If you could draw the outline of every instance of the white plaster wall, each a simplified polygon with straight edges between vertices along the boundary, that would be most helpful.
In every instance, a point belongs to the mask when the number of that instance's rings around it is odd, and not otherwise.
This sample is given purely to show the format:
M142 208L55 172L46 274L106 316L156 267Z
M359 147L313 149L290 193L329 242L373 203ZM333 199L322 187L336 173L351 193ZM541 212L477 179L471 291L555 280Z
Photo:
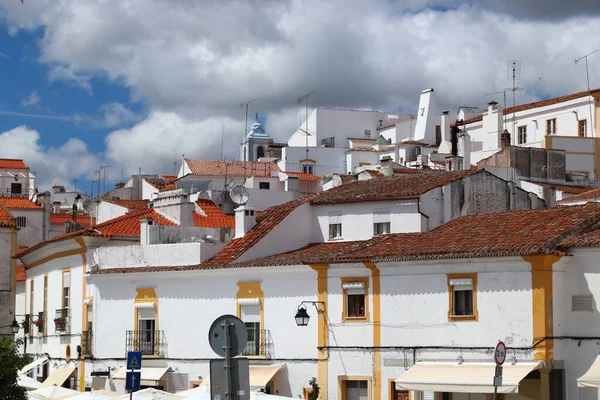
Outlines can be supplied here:
M334 136L336 143L336 147L347 147L347 137L359 138L363 138L365 134L365 130L370 130L371 134L371 138L376 138L377 134L376 130L379 126L378 118L386 119L384 117L380 117L378 112L374 111L342 110L338 109L318 109L317 122L317 145L320 145L320 140Z
M316 160L313 173L316 175L321 176L330 173L346 173L344 148L309 147L308 159ZM283 171L296 172L302 172L300 160L303 160L307 158L305 147L284 147L282 150L282 161L278 164Z
M156 188L156 187L149 183L145 180L142 180L142 199L146 200L150 200L154 198L160 190Z
M329 241L329 213L334 212L341 212L343 239L337 239L334 241L342 241L365 240L372 238L373 228L373 212L380 210L389 210L390 214L390 225L391 233L421 232L421 216L418 211L417 200L399 200L397 201L382 201L367 203L347 203L328 205L319 205L313 206L315 216L317 220L317 224L313 224L313 242L322 242Z
M97 208L97 222L98 224L124 215L128 212L128 208L109 202L101 201Z
M571 154L566 154L565 159L565 164L567 172L573 171L576 172L588 172L590 177L593 179L594 175L594 156L590 154L591 155Z
M255 188L248 189L249 196L249 200L247 204L256 210L262 211L270 207L285 203L294 199L295 197L295 193L291 191L267 190ZM304 185L300 183L300 190L304 190ZM278 186L275 184L271 184L271 187Z
M379 155L377 152L359 151L352 151L347 153L346 152L346 157L348 169L346 172L349 173L355 173L355 170L360 167L360 163L367 163L371 165L375 165L379 163Z
M14 218L21 216L26 217L26 226L22 228L19 228L18 235L18 246L26 246L28 247L38 243L43 240L43 212L41 209L37 210L15 209L9 209Z
M308 145L309 146L316 146L318 137L316 133L317 131L317 119L320 114L321 110L314 108L316 109L309 109L308 126L308 131L311 135L308 135L308 143L307 141L306 128L306 118L304 109L301 113L302 117L302 122L299 127L292 135L287 142L290 147L300 147Z
M428 217L427 220L427 226L423 227L423 231L431 230L440 225L444 222L444 202L451 203L451 191L449 187L451 185L447 185L444 187L435 188L427 192L420 196L420 212Z
M0 334L11 334L10 326L13 320L13 316L12 314L14 306L11 291L11 261L12 235L11 228L2 227L0 230L0 328Z

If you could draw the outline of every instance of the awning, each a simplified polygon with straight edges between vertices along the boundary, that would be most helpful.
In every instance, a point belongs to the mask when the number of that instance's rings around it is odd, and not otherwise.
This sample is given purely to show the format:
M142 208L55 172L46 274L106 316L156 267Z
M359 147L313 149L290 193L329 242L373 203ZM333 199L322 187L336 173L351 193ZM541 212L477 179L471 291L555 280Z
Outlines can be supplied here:
M585 387L600 388L600 356L597 356L595 360L592 364L588 370L584 375L577 379L577 387Z
M460 365L455 362L418 362L396 379L396 389L401 390L470 393L494 393L493 379L495 374L495 363L464 362ZM540 363L527 362L529 363L518 363L514 365L504 365L502 386L498 386L498 393L518 393L519 383L532 371L539 367Z
M159 386L162 379L165 374L169 369L167 365L166 367L142 367L140 371L141 373L141 380L140 384L143 386ZM113 376L113 380L125 380L126 376L127 368L120 368Z
M57 386L59 387L63 385L65 381L69 378L76 368L74 365L66 365L57 368L51 372L47 379L42 383L41 388L52 386Z
M37 359L24 367L20 370L19 369L18 374L22 375L26 375L27 374L32 370L45 363L49 361L47 357L43 357Z
M278 372L282 365L270 365L266 366L260 365L250 365L249 368L249 372L250 390L253 391L259 390L265 387L274 376ZM210 376L206 376L206 378L202 380L201 386L210 386Z

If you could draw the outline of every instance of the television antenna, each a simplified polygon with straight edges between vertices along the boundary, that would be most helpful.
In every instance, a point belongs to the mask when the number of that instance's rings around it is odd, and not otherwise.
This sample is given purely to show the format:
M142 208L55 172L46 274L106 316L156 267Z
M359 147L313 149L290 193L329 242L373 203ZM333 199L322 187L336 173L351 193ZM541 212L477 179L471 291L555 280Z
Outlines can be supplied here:
M249 194L247 189L243 186L241 185L237 185L233 187L229 190L229 195L231 199L235 204L242 205L248 202L249 198Z
M503 94L503 109L504 107L503 114L503 129L506 129L506 116L505 112L506 108L506 93L510 91L522 91L525 89L521 88L517 87L518 88L505 88L504 90L496 92L489 93L485 93L484 96Z
M298 97L298 104L301 104L304 100L306 104L305 121L305 129L304 131L306 140L305 141L305 159L308 160L309 158L308 137L311 136L309 132L308 122L309 104L309 96L315 93L317 90L313 90L307 94L303 96ZM308 194L308 180L306 180L306 191ZM303 130L300 128L301 132ZM305 172L301 170L300 172Z
M588 94L591 92L589 76L588 60L588 56L589 56L599 51L600 49L597 49L577 59L575 59L575 64L577 64L583 59L585 59L586 72L587 86ZM593 133L594 131L594 121L592 120L593 116L592 107L591 102L589 102L590 114L590 123L592 130Z
M513 114L512 118L513 126L512 133L513 137L516 137L516 131L515 133L516 123L515 113L516 99L516 93L517 89L519 89L516 85L516 81L521 79L521 60L507 60L507 78L512 81L512 86L511 90L513 94ZM515 138L510 140L516 140Z

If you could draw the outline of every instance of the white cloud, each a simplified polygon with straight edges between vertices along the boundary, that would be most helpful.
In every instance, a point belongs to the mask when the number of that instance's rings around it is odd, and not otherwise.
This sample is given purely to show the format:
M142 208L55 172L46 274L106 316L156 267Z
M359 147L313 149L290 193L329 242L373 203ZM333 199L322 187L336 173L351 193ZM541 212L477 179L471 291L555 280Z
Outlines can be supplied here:
M40 133L23 125L0 134L0 157L19 158L26 160L32 172L36 172L36 185L42 189L48 189L54 184L72 185L72 178L93 179L93 172L100 164L100 158L96 155L90 153L85 143L77 138L71 138L59 147L45 147L40 142Z
M120 126L130 124L139 120L139 116L131 110L121 103L115 102L105 104L101 108L103 116L102 120L100 122L102 126L111 128Z
M41 99L37 93L37 91L33 91L30 95L21 101L21 105L24 107L32 107L39 106L41 103Z
M67 67L60 65L55 65L51 67L48 76L48 78L51 82L56 81L65 81L70 83L85 90L88 94L92 95L92 87L90 81L90 77L78 72L72 67Z

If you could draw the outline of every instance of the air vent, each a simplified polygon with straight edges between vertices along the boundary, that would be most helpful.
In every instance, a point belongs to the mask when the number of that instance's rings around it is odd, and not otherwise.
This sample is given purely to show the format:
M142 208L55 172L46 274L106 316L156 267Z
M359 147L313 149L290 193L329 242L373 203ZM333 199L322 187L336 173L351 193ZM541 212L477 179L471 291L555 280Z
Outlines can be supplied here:
M581 311L593 311L593 295L572 295L572 311L576 312Z

